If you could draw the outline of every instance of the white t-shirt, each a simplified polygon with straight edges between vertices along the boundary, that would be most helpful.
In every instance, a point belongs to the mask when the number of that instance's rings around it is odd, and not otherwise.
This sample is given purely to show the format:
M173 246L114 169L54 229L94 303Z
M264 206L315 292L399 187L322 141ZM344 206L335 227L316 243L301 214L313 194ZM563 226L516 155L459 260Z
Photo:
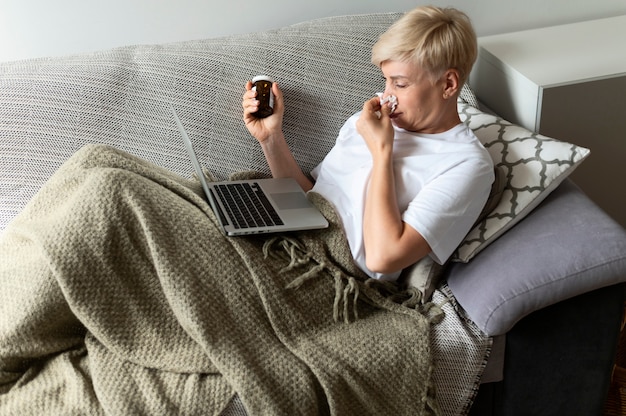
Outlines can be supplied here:
M403 221L420 233L431 247L433 260L441 264L445 262L458 246L474 224L486 201L494 178L493 163L489 154L470 129L463 123L441 134L417 134L395 127L394 164L397 198ZM357 113L348 119L340 131L335 145L323 160L311 173L316 181L312 190L320 194L333 204L343 223L352 254L359 267L372 277L388 280L395 280L402 270L385 275L372 272L366 267L363 234L363 222L365 198L372 166L372 158L366 143L356 130Z

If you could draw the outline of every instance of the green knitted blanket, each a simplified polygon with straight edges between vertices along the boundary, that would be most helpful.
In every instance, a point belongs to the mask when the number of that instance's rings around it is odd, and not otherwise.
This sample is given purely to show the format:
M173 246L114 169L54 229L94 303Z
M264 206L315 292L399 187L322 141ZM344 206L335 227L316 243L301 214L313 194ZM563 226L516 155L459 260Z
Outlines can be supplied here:
M237 392L249 414L286 415L427 415L438 414L434 393L427 313L409 305L412 301L371 283L354 265L337 217L321 196L310 195L331 223L329 229L271 236L230 238L222 236L198 184L115 149L92 145L81 149L51 178L21 214L11 223L0 239L0 414L114 414L219 414Z

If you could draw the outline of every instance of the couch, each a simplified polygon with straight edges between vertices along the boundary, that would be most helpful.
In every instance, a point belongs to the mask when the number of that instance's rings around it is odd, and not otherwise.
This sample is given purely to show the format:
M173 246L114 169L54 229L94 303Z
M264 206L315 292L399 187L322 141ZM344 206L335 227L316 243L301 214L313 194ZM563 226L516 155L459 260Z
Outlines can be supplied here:
M442 414L505 415L600 415L608 389L622 316L626 275L626 232L583 194L567 176L591 154L588 150L567 142L567 138L550 138L525 130L483 109L468 85L457 103L462 120L468 123L493 156L499 175L488 209L440 273L427 273L411 283L442 307L447 318L433 329L433 346L440 378L455 372L454 379L438 379ZM241 98L245 81L260 73L269 74L279 82L285 94L287 109L284 126L293 153L305 171L310 171L330 148L342 123L384 85L378 69L369 63L370 48L377 38L401 14L385 13L319 19L264 32L169 44L131 46L87 54L0 64L0 227L4 229L63 162L83 146L93 143L109 144L187 178L193 170L168 109L175 106L206 169L219 180L234 172L253 171L268 174L262 153L241 122ZM243 403L236 398L222 414L245 414ZM470 357L469 343L477 343L477 356Z

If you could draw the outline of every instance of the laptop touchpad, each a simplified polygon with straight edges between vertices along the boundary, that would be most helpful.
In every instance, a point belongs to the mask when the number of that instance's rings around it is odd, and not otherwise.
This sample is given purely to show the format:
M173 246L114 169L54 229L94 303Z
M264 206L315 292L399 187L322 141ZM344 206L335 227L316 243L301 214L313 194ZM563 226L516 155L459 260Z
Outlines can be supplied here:
M274 201L279 209L297 209L308 208L312 205L310 203L304 194L300 192L287 192L285 193L272 193L271 197Z

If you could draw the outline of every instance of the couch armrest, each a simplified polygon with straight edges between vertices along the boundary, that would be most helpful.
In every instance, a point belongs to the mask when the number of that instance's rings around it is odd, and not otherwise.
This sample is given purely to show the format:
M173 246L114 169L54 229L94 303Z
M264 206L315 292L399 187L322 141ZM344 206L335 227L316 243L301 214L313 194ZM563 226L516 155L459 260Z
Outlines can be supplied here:
M506 233L467 264L453 264L446 273L447 281L452 292L472 320L488 335L498 335L506 333L522 318L533 312L572 297L626 280L626 231L588 198L574 183L567 179L542 203L529 216Z

